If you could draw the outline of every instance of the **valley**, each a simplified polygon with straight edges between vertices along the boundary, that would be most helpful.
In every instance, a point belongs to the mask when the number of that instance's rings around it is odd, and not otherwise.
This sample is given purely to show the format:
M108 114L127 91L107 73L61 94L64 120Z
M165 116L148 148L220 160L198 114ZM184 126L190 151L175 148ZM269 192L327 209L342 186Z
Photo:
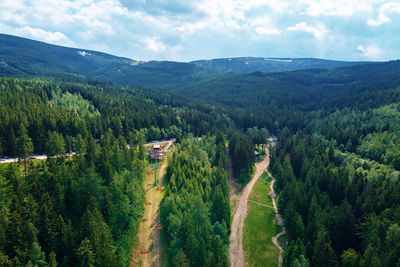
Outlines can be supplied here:
M303 266L397 266L400 260L400 61L340 61L309 58L293 58L237 57L183 62L135 60L86 49L62 47L5 34L0 34L0 266ZM157 192L147 149L159 144L168 150L156 174L163 189Z

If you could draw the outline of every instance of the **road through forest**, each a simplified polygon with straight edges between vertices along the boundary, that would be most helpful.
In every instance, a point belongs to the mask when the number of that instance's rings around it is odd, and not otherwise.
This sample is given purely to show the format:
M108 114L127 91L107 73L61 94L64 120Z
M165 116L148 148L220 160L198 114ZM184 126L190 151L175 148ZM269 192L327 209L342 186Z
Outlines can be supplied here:
M20 158L0 157L0 164L3 164L17 162L24 159ZM162 144L168 142L168 144L173 144L171 143L175 141L175 139L170 139L172 140L160 141L155 141L144 144L142 145L147 146L151 145ZM46 160L47 158L47 156L43 154L39 154L41 155L32 155L28 158L31 159ZM77 154L75 153L77 152L72 152L64 155L64 157L71 157ZM130 149L130 147L128 144L128 148Z
M230 243L229 252L231 264L231 267L240 267L244 266L244 256L242 240L243 240L243 234L244 222L247 215L247 210L248 198L251 191L255 183L262 173L269 165L269 154L267 149L265 159L261 162L255 164L256 170L250 182L246 185L241 194L238 200L236 211L234 211L234 215L231 227Z

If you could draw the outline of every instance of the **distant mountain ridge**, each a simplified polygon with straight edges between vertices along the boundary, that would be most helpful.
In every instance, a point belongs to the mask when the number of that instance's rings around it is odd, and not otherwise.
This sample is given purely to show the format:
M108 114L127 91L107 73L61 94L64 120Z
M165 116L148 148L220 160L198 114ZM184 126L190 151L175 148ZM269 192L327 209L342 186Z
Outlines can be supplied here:
M194 64L190 63L166 61L156 61L142 62L122 57L119 57L104 53L85 49L64 47L5 34L0 34L0 74L4 75L23 76L44 76L67 77L76 77L97 78L104 79L121 84L137 85L154 88L174 87L191 82L195 82L218 76L216 72L199 67Z
M205 60L200 60L192 61L190 62L197 65L197 66L223 73L237 73L241 74L254 72L256 71L268 73L269 72L275 72L290 71L310 69L323 69L357 65L369 63L372 62L358 61L341 61L312 58L278 58L256 57L239 57L237 58L225 58Z
M66 77L99 78L122 84L137 85L162 90L170 90L190 84L208 81L236 73L265 72L273 72L312 69L322 69L361 64L366 62L351 62L314 59L252 58L251 57L203 60L188 62L158 61L138 61L91 50L58 46L10 35L0 34L0 75L25 76L43 76Z

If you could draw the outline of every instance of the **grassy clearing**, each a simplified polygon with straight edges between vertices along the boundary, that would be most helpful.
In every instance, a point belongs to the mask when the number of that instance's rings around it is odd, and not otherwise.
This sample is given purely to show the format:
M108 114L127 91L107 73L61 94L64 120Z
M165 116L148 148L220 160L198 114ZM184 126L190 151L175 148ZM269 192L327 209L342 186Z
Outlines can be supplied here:
M245 222L243 241L243 245L247 266L277 266L278 261L279 251L276 246L272 242L272 237L276 235L281 231L281 227L277 223L273 208L266 207L250 201L254 201L268 206L272 206L272 200L268 195L270 191L270 182L260 181L259 179L254 186L249 198L250 202L248 204L248 213ZM261 178L267 178L268 176L264 177L264 173Z
M266 179L270 178L266 172L264 171L260 177L258 178L261 179ZM267 190L268 194L270 192L269 189L269 183L268 186L268 192ZM269 197L270 202L272 202L272 201Z

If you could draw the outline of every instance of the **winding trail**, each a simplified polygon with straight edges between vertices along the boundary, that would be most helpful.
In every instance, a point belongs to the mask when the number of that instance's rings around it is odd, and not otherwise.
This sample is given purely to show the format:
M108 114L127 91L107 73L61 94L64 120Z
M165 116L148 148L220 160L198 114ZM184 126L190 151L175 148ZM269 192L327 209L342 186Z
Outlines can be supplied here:
M279 245L278 238L282 235L286 233L286 231L283 225L283 220L281 216L278 212L278 211L275 199L276 198L276 194L274 190L274 184L276 180L269 172L270 171L266 170L267 174L272 178L272 183L271 181L270 188L271 192L269 194L272 200L273 207L275 211L276 215L277 223L283 227L283 230L277 235L273 237L272 236L272 241L279 250L279 256L278 260L279 266L280 267L282 266L283 258L282 253L283 255L283 248Z
M269 157L268 150L266 150L266 158L261 162L255 164L256 170L254 175L250 182L246 185L242 192L241 196L239 198L237 207L235 212L233 211L234 215L231 227L230 243L229 252L231 263L231 267L240 267L244 266L244 260L243 243L242 245L244 222L247 215L247 210L248 198L251 191L255 183L269 164Z

